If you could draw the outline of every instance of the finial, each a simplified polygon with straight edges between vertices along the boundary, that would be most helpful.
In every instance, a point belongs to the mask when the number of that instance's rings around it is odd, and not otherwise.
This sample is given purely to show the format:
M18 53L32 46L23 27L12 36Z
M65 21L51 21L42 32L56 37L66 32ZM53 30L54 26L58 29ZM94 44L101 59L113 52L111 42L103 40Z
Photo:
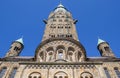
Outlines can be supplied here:
M62 1L60 0L60 4L62 4Z
M58 6L59 7L64 7L62 4L61 0Z

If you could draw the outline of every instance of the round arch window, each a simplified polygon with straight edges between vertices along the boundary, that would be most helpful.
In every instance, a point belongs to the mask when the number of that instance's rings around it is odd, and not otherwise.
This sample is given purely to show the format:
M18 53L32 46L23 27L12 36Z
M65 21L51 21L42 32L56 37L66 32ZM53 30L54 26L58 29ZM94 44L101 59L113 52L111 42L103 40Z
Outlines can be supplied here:
M41 78L41 74L38 72L34 72L32 73L27 77L30 78Z

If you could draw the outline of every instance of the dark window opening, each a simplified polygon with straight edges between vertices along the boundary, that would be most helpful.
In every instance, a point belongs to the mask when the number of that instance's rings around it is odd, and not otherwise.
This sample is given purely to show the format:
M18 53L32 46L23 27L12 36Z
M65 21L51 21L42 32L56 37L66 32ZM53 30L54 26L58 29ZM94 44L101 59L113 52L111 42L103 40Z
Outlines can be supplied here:
M111 77L107 68L104 68L105 73L107 77L107 78L111 78Z
M54 78L57 78L57 76L54 76Z
M30 78L32 78L32 76L27 77Z
M109 47L104 47L105 51L110 51Z
M62 20L59 20L59 22L62 22Z
M63 52L60 51L58 54L59 59L63 59Z
M114 69L114 70L118 78L120 78L120 72L116 66Z
M10 78L14 78L15 74L16 74L17 68L14 68L10 76Z
M66 78L68 78L68 76L63 77Z
M41 76L37 77L40 78L41 78Z
M62 78L62 76L59 76L59 78Z
M4 75L7 69L5 66L0 72L0 78L2 78Z
M16 45L14 49L15 51L19 51L20 50Z

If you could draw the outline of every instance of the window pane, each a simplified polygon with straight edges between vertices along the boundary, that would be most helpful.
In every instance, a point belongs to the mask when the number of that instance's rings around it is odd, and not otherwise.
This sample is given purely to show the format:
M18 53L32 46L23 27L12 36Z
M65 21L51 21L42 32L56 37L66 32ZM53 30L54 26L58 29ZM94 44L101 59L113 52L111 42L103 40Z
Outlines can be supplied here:
M59 53L59 59L62 59L63 58L63 54L61 53Z
M14 68L10 76L10 78L14 78L15 74L16 74L17 68Z
M107 69L108 68L104 68L105 73L107 77L107 78L111 78L111 77Z
M0 71L0 78L2 78L5 73L7 68L6 67L4 68Z

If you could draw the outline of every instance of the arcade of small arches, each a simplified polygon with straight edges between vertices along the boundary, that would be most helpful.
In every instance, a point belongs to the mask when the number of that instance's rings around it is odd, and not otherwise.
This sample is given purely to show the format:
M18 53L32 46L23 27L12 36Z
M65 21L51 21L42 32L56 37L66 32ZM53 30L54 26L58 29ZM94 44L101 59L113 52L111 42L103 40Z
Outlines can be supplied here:
M37 59L38 57L37 61L43 62L42 61L50 62L51 61L52 62L56 60L65 60L69 62L80 62L85 60L85 56L84 52L80 49L75 49L78 47L68 46L68 47L61 45L53 46L53 48L51 44L51 47L48 47L44 49L39 51L37 55Z
M55 73L53 78L69 78L67 73L63 72L64 71L60 71L56 73ZM84 72L80 74L80 78L93 78L93 75L91 73L87 72ZM38 72L34 72L32 73L27 77L30 78L42 78L41 73Z

